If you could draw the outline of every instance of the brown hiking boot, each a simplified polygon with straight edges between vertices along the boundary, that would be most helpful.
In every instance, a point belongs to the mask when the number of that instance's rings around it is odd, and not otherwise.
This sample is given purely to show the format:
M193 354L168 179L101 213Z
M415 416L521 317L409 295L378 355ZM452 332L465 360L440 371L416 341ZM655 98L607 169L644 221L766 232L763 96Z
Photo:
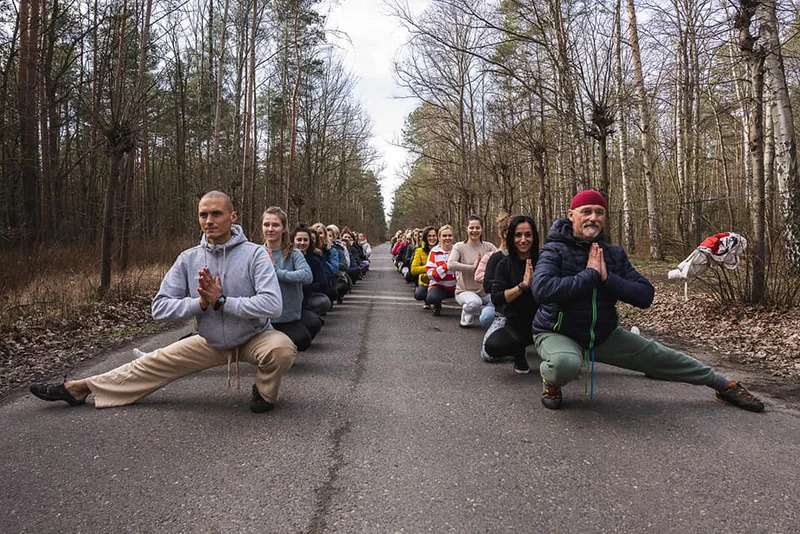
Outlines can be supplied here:
M757 397L753 395L745 388L736 381L731 381L726 389L716 392L716 399L722 402L726 402L734 405L742 409L753 412L763 412L765 409L765 404Z

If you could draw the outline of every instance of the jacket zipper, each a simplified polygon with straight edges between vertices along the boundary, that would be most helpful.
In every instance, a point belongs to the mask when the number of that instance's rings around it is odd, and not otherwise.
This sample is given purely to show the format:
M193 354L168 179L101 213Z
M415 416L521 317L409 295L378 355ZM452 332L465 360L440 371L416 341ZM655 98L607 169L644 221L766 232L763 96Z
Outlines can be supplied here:
M597 288L594 288L592 298L592 320L590 328L590 338L589 349L593 349L595 338L595 328L597 317L597 307L596 302L597 292Z

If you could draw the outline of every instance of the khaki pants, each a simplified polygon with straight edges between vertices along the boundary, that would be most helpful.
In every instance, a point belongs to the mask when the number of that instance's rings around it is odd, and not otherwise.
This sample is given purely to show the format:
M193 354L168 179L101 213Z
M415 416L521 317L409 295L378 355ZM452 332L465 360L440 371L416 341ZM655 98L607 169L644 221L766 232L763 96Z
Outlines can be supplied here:
M275 330L269 330L258 335L237 349L219 350L211 347L202 336L196 335L183 339L110 371L87 379L88 386L95 397L95 408L121 406L133 403L178 378L216 366L228 364L232 361L244 361L256 366L256 385L262 397L268 402L277 403L281 376L293 364L297 348L286 335Z

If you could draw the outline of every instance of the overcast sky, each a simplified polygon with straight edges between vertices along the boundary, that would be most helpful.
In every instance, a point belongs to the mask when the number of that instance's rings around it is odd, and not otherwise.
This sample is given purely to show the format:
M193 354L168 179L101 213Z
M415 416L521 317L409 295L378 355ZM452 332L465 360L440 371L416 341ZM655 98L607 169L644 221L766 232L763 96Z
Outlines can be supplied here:
M328 17L328 29L342 31L348 35L351 43L329 35L329 40L338 43L344 62L357 77L357 96L368 112L373 122L373 145L378 153L384 168L381 174L382 191L386 210L390 210L393 193L402 180L400 172L408 156L404 150L391 144L400 138L405 118L417 106L414 100L400 97L407 96L394 82L392 65L408 35L396 20L388 15L386 6L382 0L341 0L340 4L334 6ZM429 0L407 0L415 13L422 12Z

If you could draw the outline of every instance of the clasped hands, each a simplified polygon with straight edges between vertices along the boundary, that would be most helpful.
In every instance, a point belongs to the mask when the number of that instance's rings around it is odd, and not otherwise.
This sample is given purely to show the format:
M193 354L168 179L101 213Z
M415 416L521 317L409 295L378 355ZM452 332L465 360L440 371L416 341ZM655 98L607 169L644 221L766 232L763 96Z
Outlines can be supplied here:
M603 254L602 248L596 243L592 243L589 253L589 255L586 267L594 269L601 275L601 281L606 281L607 277L607 269Z
M200 297L200 303L201 309L206 310L209 306L213 306L218 298L222 295L222 290L220 278L212 275L207 266L198 272L198 286L197 290Z

